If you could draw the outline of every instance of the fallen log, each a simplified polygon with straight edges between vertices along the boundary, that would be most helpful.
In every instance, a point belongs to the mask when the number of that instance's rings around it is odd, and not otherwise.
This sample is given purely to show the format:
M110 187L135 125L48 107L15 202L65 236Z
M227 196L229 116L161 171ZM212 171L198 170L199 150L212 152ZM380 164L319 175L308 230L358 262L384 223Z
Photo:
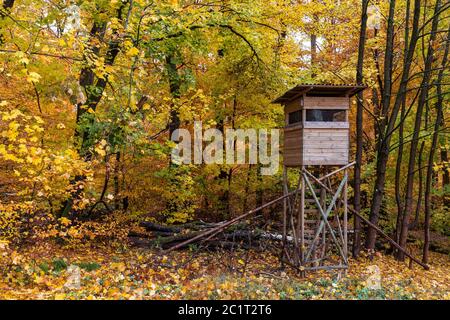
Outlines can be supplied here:
M151 247L159 247L163 249L167 249L171 246L175 245L185 240L191 239L200 233L200 231L185 233L179 233L177 234L161 232L152 232L152 234L147 234L131 231L127 234L129 238L138 239L138 238L145 239L144 244ZM237 241L245 243L249 243L253 242L256 243L261 240L267 239L272 240L277 240L281 241L281 235L274 235L263 232L257 232L250 230L236 230L230 233L224 233L219 235L212 239L205 241L202 239L192 243L197 243L202 241L202 245L210 247L216 243L214 242L231 242L236 243Z
M226 228L231 226L244 219L274 204L299 192L299 189L294 191L286 194L259 207L249 211L239 216L221 224L218 226L205 231L200 233L196 236L181 243L173 246L166 250L167 253L185 246L200 239L207 237L209 238L213 237L219 233Z
M128 239L130 242L132 246L141 247L148 247L153 248L154 246L154 241L146 238L137 237L133 237L129 236Z
M174 226L165 226L150 222L147 222L145 221L140 223L140 226L145 228L148 231L155 231L171 233L177 233L181 232L182 229L178 227Z

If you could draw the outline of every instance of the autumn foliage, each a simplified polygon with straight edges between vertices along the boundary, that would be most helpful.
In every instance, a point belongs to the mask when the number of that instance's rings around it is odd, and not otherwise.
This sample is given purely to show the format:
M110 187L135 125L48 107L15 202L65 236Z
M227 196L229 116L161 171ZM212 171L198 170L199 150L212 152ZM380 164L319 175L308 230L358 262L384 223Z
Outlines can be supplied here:
M348 0L298 1L276 0L228 1L68 0L3 0L0 9L0 249L1 271L0 298L278 298L448 298L448 238L450 230L450 200L448 59L449 49L449 2L437 0L365 1ZM432 271L410 270L390 256L376 255L371 263L362 247L360 260L352 260L349 276L342 282L325 273L289 282L294 273L279 273L261 266L280 265L276 258L251 252L251 263L233 255L233 267L216 268L210 254L187 251L164 257L153 251L129 248L126 235L143 220L175 225L195 220L217 222L230 219L282 194L282 170L273 176L261 176L259 165L172 165L170 133L181 127L191 130L195 121L202 121L204 128L281 128L285 125L282 106L271 103L276 96L299 83L355 83L358 60L362 61L360 75L367 88L359 101L364 123L360 136L361 180L350 185L349 203L353 203L356 189L361 213L400 243L432 265ZM387 280L381 292L366 292L363 285L364 271L372 263L379 265ZM394 251L371 230L362 228L368 234L358 241L372 256L376 250L389 254ZM64 290L68 266L78 263L81 269L82 289ZM358 52L364 9L368 12L362 60ZM280 221L280 207L264 212L264 218ZM351 106L350 123L356 123L357 99ZM352 135L351 159L357 154L356 134ZM427 255L430 247L444 253ZM396 259L405 260L397 251ZM40 243L36 251L30 245Z

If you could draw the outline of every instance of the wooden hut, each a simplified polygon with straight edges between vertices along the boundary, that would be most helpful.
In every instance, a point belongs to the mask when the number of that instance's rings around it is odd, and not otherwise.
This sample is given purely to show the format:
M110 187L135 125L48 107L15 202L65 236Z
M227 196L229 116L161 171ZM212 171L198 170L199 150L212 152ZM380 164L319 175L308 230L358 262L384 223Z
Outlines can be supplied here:
M283 104L285 108L284 151L284 165L288 167L328 165L338 166L349 164L349 128L348 113L350 105L350 98L357 93L364 90L365 86L345 85L298 85L279 97L273 102Z

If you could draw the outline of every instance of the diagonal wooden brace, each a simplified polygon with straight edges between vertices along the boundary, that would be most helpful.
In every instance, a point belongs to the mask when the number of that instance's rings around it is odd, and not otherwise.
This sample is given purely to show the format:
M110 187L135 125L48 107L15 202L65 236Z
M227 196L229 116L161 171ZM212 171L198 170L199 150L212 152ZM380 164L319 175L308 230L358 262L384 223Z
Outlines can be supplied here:
M347 176L344 177L339 186L335 194L334 195L332 200L325 213L324 212L319 200L315 194L314 189L309 180L307 175L303 171L303 175L308 186L313 196L317 206L322 216L322 221L321 221L311 245L307 253L305 260L308 261L317 240L324 226L326 225L343 259L347 264L347 258L344 253L334 233L334 231L328 221L328 217L336 202L341 193L344 186L347 181Z

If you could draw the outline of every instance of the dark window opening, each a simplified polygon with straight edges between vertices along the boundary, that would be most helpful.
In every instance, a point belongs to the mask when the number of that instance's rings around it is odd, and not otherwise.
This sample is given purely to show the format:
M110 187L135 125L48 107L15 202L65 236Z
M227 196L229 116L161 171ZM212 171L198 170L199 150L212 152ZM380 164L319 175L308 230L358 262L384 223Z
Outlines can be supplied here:
M302 113L299 109L298 111L290 112L288 116L288 125L298 123L302 121Z
M346 110L339 110L317 109L313 109L311 110L306 110L306 121L317 122L345 122L346 120Z

